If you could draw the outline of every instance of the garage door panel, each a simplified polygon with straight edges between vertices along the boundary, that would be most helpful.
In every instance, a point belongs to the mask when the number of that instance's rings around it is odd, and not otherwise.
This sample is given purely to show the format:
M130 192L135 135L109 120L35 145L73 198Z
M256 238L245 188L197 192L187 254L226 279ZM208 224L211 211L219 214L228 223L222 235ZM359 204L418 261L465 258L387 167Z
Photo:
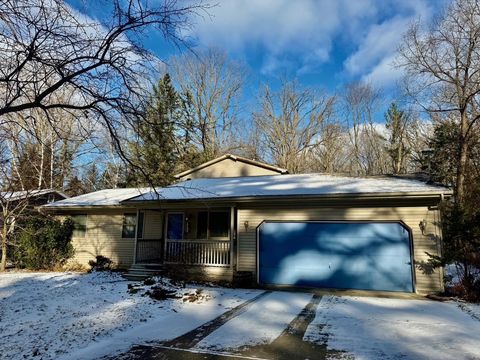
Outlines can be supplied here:
M398 291L412 291L412 277L409 232L397 223L361 223L357 222L341 223L299 222L267 222L261 225L259 233L259 266L260 282L266 284L362 289Z

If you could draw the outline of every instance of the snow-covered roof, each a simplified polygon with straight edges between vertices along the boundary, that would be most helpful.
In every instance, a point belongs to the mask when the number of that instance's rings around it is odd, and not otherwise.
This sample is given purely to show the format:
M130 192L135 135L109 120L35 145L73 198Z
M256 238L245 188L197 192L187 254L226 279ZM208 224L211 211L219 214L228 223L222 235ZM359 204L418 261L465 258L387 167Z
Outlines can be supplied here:
M158 188L154 191L149 191L128 201L171 200L218 199L258 197L303 196L320 196L366 194L401 194L420 193L451 194L447 188L431 185L415 180L408 180L392 177L372 178L349 177L317 174L301 174L297 175L239 177L233 178L203 178L186 181L164 188Z
M426 184L420 181L395 178L365 178L315 174L302 174L298 175L279 175L223 178L203 178L190 180L163 188L142 188L108 189L94 192L63 200L43 206L45 208L63 208L109 206L115 206L140 201L171 201L266 197L294 196L305 197L309 196L395 194L450 194L451 191L443 187Z
M40 190L36 190L14 191L6 191L0 192L0 198L4 199L8 201L13 201L40 196L52 193L55 193L65 198L68 198L69 196L57 190L53 189L41 189Z
M123 189L107 189L85 194L51 203L43 206L45 208L69 207L96 206L118 206L123 201L150 192L151 188L125 188Z

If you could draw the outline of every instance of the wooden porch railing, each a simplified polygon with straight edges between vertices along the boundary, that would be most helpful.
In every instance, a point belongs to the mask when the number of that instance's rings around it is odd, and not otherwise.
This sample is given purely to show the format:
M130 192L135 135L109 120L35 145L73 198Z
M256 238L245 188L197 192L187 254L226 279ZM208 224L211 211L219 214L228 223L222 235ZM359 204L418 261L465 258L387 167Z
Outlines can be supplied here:
M166 245L165 262L170 263L179 263L197 265L220 266L230 266L230 241L194 240L167 240Z
M136 252L136 263L141 263L150 262L161 263L162 261L163 243L161 239L137 239Z

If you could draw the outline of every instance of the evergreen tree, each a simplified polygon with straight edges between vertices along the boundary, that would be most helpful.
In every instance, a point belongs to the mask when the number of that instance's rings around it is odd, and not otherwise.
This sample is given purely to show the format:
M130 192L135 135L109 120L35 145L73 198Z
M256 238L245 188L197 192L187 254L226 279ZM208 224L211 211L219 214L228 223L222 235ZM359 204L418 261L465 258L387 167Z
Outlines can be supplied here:
M147 108L145 117L138 121L135 131L136 133L136 141L131 142L130 146L133 156L133 165L130 169L133 173L128 176L127 183L131 186L135 186L148 185L149 182L156 186L163 186L172 183L174 179L173 177L179 158L179 150L177 140L177 132L182 116L182 103L180 98L173 86L169 75L166 73L156 86L154 86L152 96Z
M438 183L450 187L454 187L457 170L459 148L456 141L459 135L459 125L452 121L446 121L435 124L433 135L428 142L428 148L424 153L423 159L421 159L421 167L424 172L428 174L432 182Z

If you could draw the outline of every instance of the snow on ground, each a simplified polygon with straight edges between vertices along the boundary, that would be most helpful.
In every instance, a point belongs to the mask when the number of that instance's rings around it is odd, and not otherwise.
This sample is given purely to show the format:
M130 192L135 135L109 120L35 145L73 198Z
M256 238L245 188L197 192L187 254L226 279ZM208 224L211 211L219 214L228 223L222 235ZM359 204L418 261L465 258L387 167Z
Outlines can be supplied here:
M397 359L401 358L414 359L480 359L480 322L461 309L454 302L444 303L422 300L417 300L324 296L320 302L316 317L307 330L304 336L304 340L318 343L327 343L327 349L345 351L356 359Z
M31 358L36 355L44 360L49 359L90 359L126 350L132 345L148 341L167 340L178 336L220 315L224 312L259 294L260 291L217 288L204 288L203 294L207 295L203 301L192 303L176 299L157 301L140 294L128 294L127 283L119 274L105 273L79 274L75 273L8 273L0 275L0 358L17 359ZM182 292L190 292L196 289L188 285Z
M461 301L457 301L457 303L458 307L478 321L480 321L480 304L466 303L468 302Z
M229 321L224 325L200 341L195 348L200 349L231 350L247 346L270 343L282 333L293 319L299 314L312 298L312 294L283 292L273 292L258 300L245 312Z

